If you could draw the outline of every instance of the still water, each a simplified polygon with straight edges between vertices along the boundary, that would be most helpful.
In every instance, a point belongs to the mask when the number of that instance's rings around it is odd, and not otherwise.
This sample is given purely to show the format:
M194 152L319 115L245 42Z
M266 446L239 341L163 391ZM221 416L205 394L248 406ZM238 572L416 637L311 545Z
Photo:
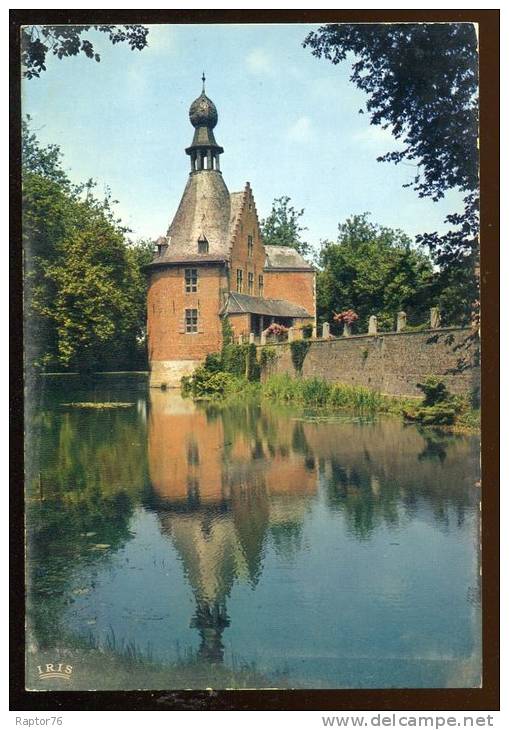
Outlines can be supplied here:
M469 687L480 685L480 626L478 438L421 431L394 418L364 420L345 414L328 417L262 402L223 407L195 404L175 393L147 389L145 383L111 381L88 388L69 378L45 385L29 418L28 541L28 656L38 657L88 647L129 659L134 654L160 666L209 666L221 687L221 669L253 668L253 686L322 688ZM66 403L115 401L131 404L122 408L98 409L73 408ZM140 688L140 678L119 673L119 689ZM90 676L90 689L101 688L100 681ZM201 686L187 677L180 686ZM29 675L28 686L40 688Z

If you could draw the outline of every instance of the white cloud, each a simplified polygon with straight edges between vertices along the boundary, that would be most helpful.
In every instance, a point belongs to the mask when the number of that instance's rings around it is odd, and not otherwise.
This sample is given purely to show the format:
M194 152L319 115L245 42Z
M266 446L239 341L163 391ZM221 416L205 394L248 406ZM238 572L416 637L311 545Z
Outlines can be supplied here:
M311 138L312 128L312 123L310 118L306 116L302 116L293 124L290 127L287 132L287 138L293 141L303 142L308 140Z
M249 52L246 58L246 63L250 71L255 74L272 74L274 67L273 60L269 53L264 48L256 48Z

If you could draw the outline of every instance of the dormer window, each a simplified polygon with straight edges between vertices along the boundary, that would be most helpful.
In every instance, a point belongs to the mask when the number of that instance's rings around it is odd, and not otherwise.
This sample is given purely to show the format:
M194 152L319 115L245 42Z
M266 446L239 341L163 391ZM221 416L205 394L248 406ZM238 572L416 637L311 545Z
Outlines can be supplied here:
M168 243L166 239L163 237L161 237L157 240L156 245L156 250L157 256L161 256L164 255L168 247Z
M209 245L208 241L205 236L201 236L198 240L198 253L203 254L205 254L209 252Z

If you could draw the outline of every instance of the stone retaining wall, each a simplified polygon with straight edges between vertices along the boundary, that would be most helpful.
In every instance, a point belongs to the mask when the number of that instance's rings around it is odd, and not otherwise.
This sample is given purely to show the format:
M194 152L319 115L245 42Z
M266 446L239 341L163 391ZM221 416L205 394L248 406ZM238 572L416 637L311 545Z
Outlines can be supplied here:
M475 358L479 340L473 336L470 329L456 328L442 328L415 332L408 331L312 340L302 368L302 378L319 377L331 382L368 387L390 395L413 396L423 395L416 385L429 375L437 375L445 382L451 393L466 394L480 387L480 369ZM262 379L270 374L283 373L298 376L292 362L290 344L286 343L269 343L276 351L277 358L264 369Z

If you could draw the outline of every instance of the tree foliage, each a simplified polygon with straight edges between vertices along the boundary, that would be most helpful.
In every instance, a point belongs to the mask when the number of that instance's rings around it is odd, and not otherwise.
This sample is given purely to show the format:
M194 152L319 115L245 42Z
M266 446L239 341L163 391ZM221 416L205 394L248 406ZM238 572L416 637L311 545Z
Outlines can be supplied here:
M304 255L310 251L308 243L302 240L302 234L307 228L300 225L300 219L304 214L304 209L297 210L290 204L292 199L288 196L282 196L273 200L271 211L268 217L261 221L261 228L264 245L268 245L287 246L295 249L300 253Z
M25 257L25 324L27 365L45 369L131 369L144 366L144 341L146 284L142 266L149 261L149 247L146 243L136 246L129 245L126 239L127 230L115 217L112 210L113 201L108 191L103 199L95 197L93 181L78 186L71 183L62 167L61 152L55 144L43 148L30 128L29 121L23 123L23 215L22 228Z
M303 43L318 57L324 57L336 65L354 54L351 79L367 96L366 106L372 124L388 129L402 144L402 149L388 152L377 159L397 163L405 161L416 166L416 174L407 185L413 187L420 197L428 196L437 201L448 190L455 188L465 193L463 213L448 215L445 222L451 226L447 233L429 232L416 237L418 242L429 246L435 261L441 268L445 286L454 287L458 268L463 266L462 283L463 295L469 290L469 302L477 298L474 272L477 259L479 222L478 173L478 63L477 40L474 25L469 23L435 23L397 24L330 24L310 33Z
M89 30L95 30L106 34L113 45L126 42L132 50L142 50L147 44L148 29L140 25L124 25L120 26L110 25L29 25L21 28L21 58L24 69L24 77L29 78L39 77L42 71L46 71L46 57L49 52L60 59L82 53L89 58L100 62L100 56L89 37L83 37Z
M433 271L430 259L411 247L409 237L401 231L380 226L369 221L368 213L353 216L340 225L337 242L323 241L319 259L319 271L317 277L317 305L318 315L321 320L332 322L334 313L352 308L358 314L360 331L366 331L369 315L376 315L382 328L393 329L397 311L406 311L410 319L420 323L427 317L433 286Z

